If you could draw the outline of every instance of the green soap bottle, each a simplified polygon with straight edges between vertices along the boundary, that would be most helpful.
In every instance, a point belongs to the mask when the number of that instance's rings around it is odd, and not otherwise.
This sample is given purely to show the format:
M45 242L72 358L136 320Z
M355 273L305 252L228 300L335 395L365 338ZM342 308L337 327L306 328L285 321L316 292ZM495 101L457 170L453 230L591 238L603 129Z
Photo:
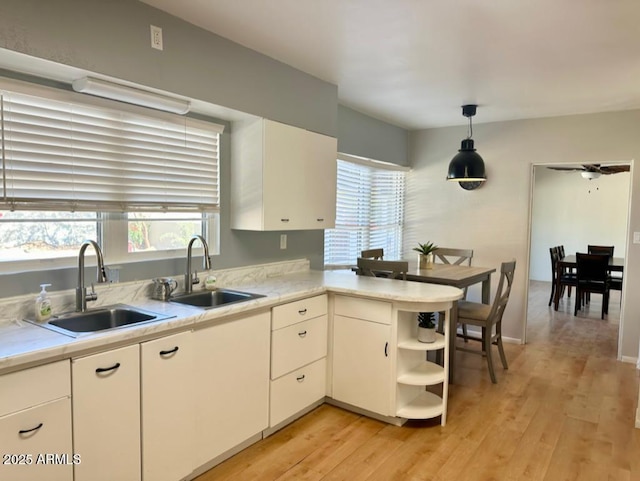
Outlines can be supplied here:
M36 300L35 305L35 316L37 321L42 322L46 321L52 316L52 311L51 302L47 294L46 287L52 286L50 284L40 284L41 290Z

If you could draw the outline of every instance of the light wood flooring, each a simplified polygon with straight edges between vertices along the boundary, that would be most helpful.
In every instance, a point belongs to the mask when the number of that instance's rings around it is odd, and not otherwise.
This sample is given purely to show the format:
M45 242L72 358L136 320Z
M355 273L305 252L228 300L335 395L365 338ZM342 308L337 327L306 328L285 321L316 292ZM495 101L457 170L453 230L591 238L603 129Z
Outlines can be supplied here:
M384 481L453 480L457 481L526 480L563 481L640 480L640 430L634 427L639 380L635 365L616 361L619 309L618 293L612 294L608 319L600 320L600 296L593 296L589 309L573 317L573 303L564 298L557 313L548 307L549 283L531 282L528 323L528 343L524 345L505 344L509 368L506 372L496 363L498 385L490 382L484 358L458 351L457 383L450 386L448 423L442 428L437 420L408 422L404 427L392 426L327 405L322 406L273 435L250 447L199 477L196 481L255 481L259 480L334 481Z

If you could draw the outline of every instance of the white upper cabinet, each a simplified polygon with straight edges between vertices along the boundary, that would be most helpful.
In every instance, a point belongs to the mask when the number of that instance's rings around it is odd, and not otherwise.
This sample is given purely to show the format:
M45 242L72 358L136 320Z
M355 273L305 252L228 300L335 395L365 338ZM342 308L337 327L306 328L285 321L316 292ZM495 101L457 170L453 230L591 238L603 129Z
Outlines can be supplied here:
M264 119L234 123L232 134L232 217L231 224L233 229L265 231L321 229L332 228L335 224L337 139L295 127Z

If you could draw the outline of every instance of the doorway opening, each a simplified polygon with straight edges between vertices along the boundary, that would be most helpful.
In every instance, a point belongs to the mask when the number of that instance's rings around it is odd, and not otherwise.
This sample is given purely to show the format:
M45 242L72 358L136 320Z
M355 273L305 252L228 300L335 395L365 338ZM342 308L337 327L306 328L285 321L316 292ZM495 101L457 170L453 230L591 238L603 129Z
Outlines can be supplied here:
M574 316L575 292L569 297L566 288L556 311L553 304L548 305L551 293L551 262L549 248L563 244L566 255L573 255L577 252L587 252L587 245L603 245L614 246L614 257L626 258L629 226L629 209L631 182L631 161L584 165L575 163L559 164L536 164L532 166L532 184L530 201L529 282L527 289L527 314L523 331L525 342L534 342L538 337L561 336L569 343L571 329L594 329L594 338L609 339L614 356L619 357L619 338L624 317L622 291L613 291L609 303L609 313L603 322L600 318L601 295L592 295L590 304Z

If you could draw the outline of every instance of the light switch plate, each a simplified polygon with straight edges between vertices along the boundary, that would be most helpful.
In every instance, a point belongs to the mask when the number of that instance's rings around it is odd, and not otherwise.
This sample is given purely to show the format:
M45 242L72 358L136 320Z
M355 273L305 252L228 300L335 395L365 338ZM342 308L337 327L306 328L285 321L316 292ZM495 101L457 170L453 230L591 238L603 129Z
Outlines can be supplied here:
M634 232L633 235L633 243L636 244L640 244L640 232Z

